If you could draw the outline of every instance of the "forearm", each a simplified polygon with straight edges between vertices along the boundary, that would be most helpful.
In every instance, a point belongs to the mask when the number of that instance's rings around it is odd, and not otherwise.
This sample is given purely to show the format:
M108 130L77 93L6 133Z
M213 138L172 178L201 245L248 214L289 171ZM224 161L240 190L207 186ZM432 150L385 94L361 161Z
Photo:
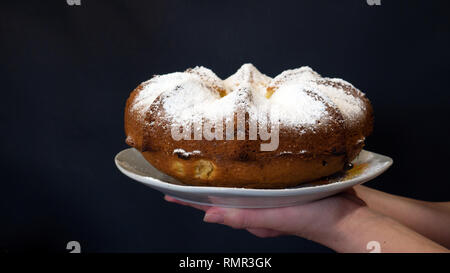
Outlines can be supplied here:
M380 252L447 252L448 250L388 217L372 211L366 207L361 207L353 211L336 223L324 228L321 232L317 232L310 238L339 252L370 252L367 248L369 242L374 241L380 244Z
M356 195L364 201L369 208L394 219L413 230L446 247L450 247L450 212L448 206L442 203L433 203L411 199L389 194L362 186L354 187Z

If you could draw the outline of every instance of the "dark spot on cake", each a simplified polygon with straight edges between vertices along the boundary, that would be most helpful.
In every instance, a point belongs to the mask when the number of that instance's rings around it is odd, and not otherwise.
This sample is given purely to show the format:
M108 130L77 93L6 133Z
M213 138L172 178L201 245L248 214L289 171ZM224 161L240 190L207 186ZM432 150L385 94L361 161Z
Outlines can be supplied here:
M344 151L338 151L336 147L334 147L331 149L331 153L332 155L336 155L338 156L346 154L346 152Z
M347 163L346 165L345 163L343 170L346 171L347 171L353 168L353 164L351 163Z
M323 166L327 166L328 165L327 161L323 160L322 163Z
M175 152L175 153L178 157L179 158L185 160L189 160L190 158L190 154L179 152Z
M239 153L238 158L239 161L247 161L249 160L249 156L248 153L244 152L240 152L242 153Z

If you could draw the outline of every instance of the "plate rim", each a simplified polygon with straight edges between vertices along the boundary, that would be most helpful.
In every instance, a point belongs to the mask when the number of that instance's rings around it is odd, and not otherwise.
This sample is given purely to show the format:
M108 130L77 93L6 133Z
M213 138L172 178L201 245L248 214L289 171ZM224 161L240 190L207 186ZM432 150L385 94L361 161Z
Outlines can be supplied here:
M391 157L365 150L364 151L385 159L381 167L375 172L363 178L357 176L346 181L333 183L322 185L310 186L295 188L273 189L258 189L248 188L226 187L199 186L181 185L174 184L149 176L140 175L130 171L121 166L119 158L123 153L134 152L140 153L134 148L127 148L117 153L114 159L115 163L118 169L124 174L130 178L151 187L155 187L166 190L186 193L201 194L212 194L248 196L248 197L273 196L296 196L305 194L312 194L326 190L331 191L349 187L358 184L362 184L375 178L383 173L392 166L393 160Z

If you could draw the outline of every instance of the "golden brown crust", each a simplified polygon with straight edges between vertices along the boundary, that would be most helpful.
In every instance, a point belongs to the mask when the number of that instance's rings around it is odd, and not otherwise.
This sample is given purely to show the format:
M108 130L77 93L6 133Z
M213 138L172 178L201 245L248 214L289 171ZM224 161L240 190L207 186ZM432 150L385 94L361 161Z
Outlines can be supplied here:
M343 169L345 165L356 157L364 146L364 139L372 132L373 122L373 112L371 104L364 94L352 86L331 81L323 80L317 84L331 85L359 99L363 104L361 116L357 120L347 121L336 107L324 101L329 117L319 121L320 125L312 128L292 127L280 125L279 146L275 151L261 152L260 148L261 140L183 140L175 141L171 134L170 120L165 117L162 95L157 97L143 116L133 109L136 97L143 88L144 83L137 87L130 95L126 103L125 116L125 123L126 143L140 151L149 162L158 169L190 185L259 188L281 188L293 186L333 174ZM223 90L216 90L222 97L226 95ZM248 136L248 118L245 123ZM273 93L277 90L267 90Z
M143 87L143 83L136 88L136 89L132 91L129 97L126 102L125 115L124 114L125 125L126 143L130 146L142 151L143 147L142 143L143 137L144 124L142 121L137 115L137 113L132 111L132 105L136 97Z
M242 161L213 158L206 159L202 156L192 155L188 157L173 155L169 155L163 152L153 152L147 151L142 153L144 157L148 161L155 167L163 172L172 176L189 185L204 186L238 187L251 188L284 188L298 185L300 181L311 181L326 176L330 175L342 170L346 162L345 155L336 156L332 155L321 156L309 159L304 159L295 155L285 154L280 156L249 161Z

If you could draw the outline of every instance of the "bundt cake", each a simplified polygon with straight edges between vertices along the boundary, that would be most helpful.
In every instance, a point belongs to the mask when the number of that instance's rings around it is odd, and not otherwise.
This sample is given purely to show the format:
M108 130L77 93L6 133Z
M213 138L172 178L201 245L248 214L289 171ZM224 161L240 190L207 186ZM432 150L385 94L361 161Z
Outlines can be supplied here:
M342 171L361 151L366 137L371 133L373 125L373 111L369 101L364 94L349 83L341 79L322 77L309 67L287 70L272 79L261 73L251 64L245 64L233 75L223 81L207 68L197 67L185 71L156 76L138 86L130 95L126 103L125 116L126 143L140 151L146 160L156 168L188 185L258 188L283 188L318 179Z

